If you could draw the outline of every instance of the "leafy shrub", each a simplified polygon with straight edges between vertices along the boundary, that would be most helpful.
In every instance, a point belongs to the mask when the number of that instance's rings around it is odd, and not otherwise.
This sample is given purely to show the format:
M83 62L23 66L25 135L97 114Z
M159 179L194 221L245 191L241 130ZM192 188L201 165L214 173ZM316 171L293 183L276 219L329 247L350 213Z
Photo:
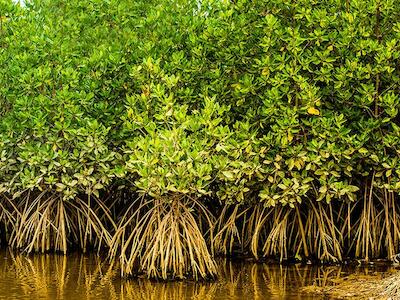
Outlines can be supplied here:
M185 230L185 221L172 208L179 207L191 225L196 217L204 221L192 231L194 237L206 237L210 250L204 250L205 239L198 244L207 258L203 262L200 255L190 263L213 267L212 258L215 228L219 239L229 232L236 236L228 240L252 251L255 256L281 254L285 251L298 256L301 248L304 256L314 255L324 260L341 259L345 247L356 256L392 256L398 250L400 209L396 201L400 186L399 155L400 131L398 114L399 104L400 11L395 0L356 0L236 1L214 0L195 1L179 0L147 1L61 1L35 0L23 8L6 1L1 1L0 68L7 71L0 74L0 185L5 207L11 207L7 218L9 226L21 218L24 204L35 201L41 192L72 205L79 203L78 215L86 209L81 199L89 196L85 221L101 236L108 225L115 237L106 239L115 258L121 250L142 263L142 270L152 277L185 276L190 273L202 277L207 276L204 267L178 269L173 263L155 268L165 260L164 252L152 249L153 261L133 241L135 234L144 235L141 243L152 243L141 230L140 220L179 220L179 227L168 227L162 222L148 230L149 236L159 231L159 227L187 238L185 243L176 242L171 247L196 247ZM314 246L306 229L317 233L324 250ZM71 244L77 243L80 229L65 233ZM129 275L134 273L135 260L124 261ZM292 236L293 228L301 228L301 235ZM382 245L381 232L386 232L388 237ZM284 245L287 234L294 240ZM216 247L226 252L233 247ZM225 216L230 220L223 227ZM104 196L110 191L115 196Z

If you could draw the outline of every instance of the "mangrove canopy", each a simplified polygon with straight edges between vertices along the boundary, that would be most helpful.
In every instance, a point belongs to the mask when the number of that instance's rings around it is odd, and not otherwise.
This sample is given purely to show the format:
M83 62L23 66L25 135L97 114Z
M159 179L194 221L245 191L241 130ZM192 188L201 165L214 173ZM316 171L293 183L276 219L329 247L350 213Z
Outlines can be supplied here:
M316 259L324 262L341 261L349 257L366 259L385 257L391 259L400 251L400 115L400 7L396 0L136 0L32 0L22 7L9 0L0 0L0 213L3 243L28 252L67 251L73 249L106 251L111 259L118 261L124 275L144 274L154 278L208 278L216 275L215 257L219 255L251 255L258 259Z

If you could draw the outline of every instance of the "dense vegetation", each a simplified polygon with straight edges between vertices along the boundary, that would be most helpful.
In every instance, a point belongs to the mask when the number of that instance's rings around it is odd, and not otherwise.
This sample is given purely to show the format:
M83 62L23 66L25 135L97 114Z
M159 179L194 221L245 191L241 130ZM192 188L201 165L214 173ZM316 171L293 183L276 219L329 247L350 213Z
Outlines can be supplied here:
M216 274L215 255L250 254L257 258L275 257L281 260L313 258L323 261L340 261L349 256L367 259L379 257L393 258L400 246L400 208L398 196L400 189L400 120L398 115L400 104L400 9L395 0L236 0L157 0L136 1L96 0L92 1L36 0L22 8L7 0L1 0L0 9L0 200L3 234L10 246L28 251L67 251L70 247L108 249L110 258L119 260L123 274L132 275L142 272L156 278L208 277Z

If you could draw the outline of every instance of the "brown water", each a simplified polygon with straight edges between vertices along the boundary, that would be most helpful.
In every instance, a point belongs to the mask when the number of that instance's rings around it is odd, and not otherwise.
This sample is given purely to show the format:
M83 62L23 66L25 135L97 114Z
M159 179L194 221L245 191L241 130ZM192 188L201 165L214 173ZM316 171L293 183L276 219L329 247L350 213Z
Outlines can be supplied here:
M328 299L321 296L307 294L301 291L301 287L313 284L322 285L331 284L331 279L345 276L352 273L369 274L385 271L390 267L376 266L353 268L335 266L323 267L304 265L281 266L277 265L256 264L248 262L236 263L225 261L220 261L220 275L218 281L211 283L197 283L189 281L179 282L154 282L144 279L121 280L117 267L111 266L95 256L88 256L73 254L67 256L47 255L41 255L27 256L13 253L4 249L0 254L0 299L78 299L94 299L99 300L108 299L145 299L164 300L177 299L181 300L192 299L247 299Z

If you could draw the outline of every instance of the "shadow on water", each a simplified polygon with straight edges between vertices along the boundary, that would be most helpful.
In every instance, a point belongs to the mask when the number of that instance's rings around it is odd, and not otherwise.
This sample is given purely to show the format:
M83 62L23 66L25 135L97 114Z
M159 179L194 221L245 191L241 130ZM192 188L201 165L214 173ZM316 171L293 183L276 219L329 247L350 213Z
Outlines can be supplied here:
M189 281L175 282L155 282L144 279L122 280L119 276L118 268L109 265L95 255L88 255L72 254L67 256L47 255L39 255L27 256L13 253L9 250L0 252L0 299L94 299L98 300L107 299L146 299L162 300L177 299L181 300L190 299L312 299L324 299L323 296L314 296L305 294L300 291L302 287L313 284L320 286L330 285L333 279L353 274L365 275L390 270L387 266L363 267L355 268L336 266L322 267L306 265L294 265L288 266L257 264L246 262L232 262L221 260L219 264L220 279L215 282L197 283Z

